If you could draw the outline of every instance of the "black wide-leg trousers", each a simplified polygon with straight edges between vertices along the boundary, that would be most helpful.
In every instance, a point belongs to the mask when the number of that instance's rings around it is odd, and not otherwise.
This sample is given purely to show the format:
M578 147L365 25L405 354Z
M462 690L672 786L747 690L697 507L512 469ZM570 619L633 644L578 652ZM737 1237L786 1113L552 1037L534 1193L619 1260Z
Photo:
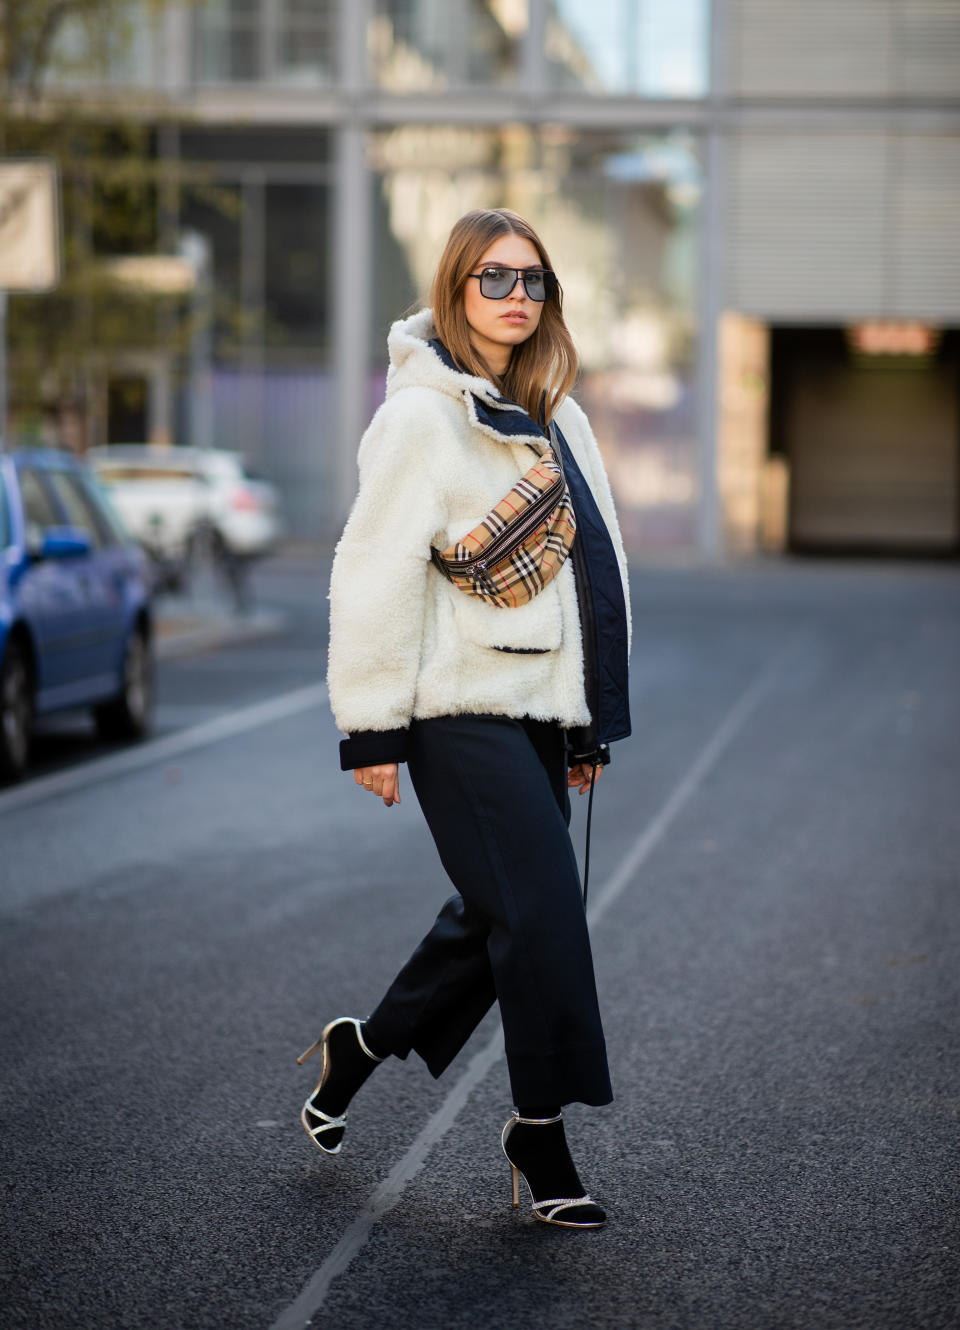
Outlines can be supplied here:
M412 722L407 757L412 784L446 870L458 893L447 901L433 925L370 1017L367 1028L373 1046L403 1058L415 1050L438 1077L470 1036L495 999L499 1001L512 1094L516 1104L568 1103L607 1104L612 1096L579 874L568 828L570 814L563 732L555 723L490 716L448 716Z

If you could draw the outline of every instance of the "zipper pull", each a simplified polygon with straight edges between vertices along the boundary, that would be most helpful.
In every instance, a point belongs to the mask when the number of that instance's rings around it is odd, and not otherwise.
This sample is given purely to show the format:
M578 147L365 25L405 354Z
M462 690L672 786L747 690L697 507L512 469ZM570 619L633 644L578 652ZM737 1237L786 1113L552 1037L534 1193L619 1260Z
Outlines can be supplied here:
M474 568L475 576L476 580L486 586L490 594L495 594L495 589L487 572L487 566L485 560L479 560Z

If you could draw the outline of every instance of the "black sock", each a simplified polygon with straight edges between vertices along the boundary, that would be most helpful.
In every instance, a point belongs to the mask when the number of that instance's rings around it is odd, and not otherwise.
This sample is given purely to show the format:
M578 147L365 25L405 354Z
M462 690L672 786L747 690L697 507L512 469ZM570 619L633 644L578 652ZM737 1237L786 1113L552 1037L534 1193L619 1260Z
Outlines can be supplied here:
M365 1021L361 1023L361 1031L364 1043L374 1057L383 1060L390 1055L390 1050L385 1049L372 1038L369 1033L369 1022Z
M311 1097L314 1105L329 1115L338 1116L344 1112L351 1099L380 1063L367 1055L358 1041L355 1028L351 1023L345 1022L336 1026L329 1036L329 1066L322 1088Z

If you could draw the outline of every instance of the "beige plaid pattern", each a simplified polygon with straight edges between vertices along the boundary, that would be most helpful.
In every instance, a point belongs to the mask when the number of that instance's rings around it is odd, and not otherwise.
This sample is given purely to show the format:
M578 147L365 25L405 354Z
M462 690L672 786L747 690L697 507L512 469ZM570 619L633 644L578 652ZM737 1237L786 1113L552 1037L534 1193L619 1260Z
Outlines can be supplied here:
M537 461L471 532L441 551L432 549L433 562L456 587L497 607L512 609L528 602L551 582L567 557L576 533L576 520L561 464L550 446Z

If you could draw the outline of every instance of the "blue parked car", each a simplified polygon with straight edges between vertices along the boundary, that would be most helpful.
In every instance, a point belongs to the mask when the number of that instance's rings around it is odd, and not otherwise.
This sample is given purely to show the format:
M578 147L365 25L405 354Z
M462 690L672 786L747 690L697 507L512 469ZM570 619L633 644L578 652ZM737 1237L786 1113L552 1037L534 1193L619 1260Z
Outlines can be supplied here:
M54 451L28 450L0 456L0 782L21 777L28 761L33 717L61 709L91 706L99 734L112 739L139 739L150 729L153 698L152 625L149 570L145 554L129 537L89 469L69 455Z

